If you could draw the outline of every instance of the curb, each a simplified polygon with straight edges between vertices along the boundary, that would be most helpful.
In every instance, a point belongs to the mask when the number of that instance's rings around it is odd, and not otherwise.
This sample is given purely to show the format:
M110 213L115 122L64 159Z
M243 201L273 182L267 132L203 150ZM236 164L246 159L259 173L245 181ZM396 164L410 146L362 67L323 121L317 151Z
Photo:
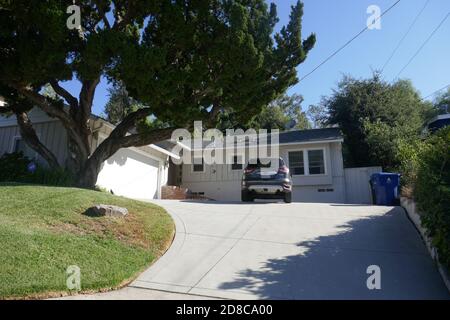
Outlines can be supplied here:
M420 234L424 242L431 257L435 262L437 266L439 272L442 278L444 283L450 293L450 276L442 264L439 262L438 255L436 248L432 245L432 241L428 236L426 232L427 231L421 224L421 220L420 216L417 212L415 202L411 199L404 197L400 197L400 203L406 212L408 217L412 222Z

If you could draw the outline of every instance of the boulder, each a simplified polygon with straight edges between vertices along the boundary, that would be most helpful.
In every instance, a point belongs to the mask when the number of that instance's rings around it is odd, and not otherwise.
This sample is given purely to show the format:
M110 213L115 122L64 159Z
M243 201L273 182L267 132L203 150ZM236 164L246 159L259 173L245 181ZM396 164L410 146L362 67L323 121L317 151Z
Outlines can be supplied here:
M86 212L86 214L90 216L106 216L119 217L123 217L127 215L129 211L125 208L120 207L112 205L108 205L100 204L89 208Z

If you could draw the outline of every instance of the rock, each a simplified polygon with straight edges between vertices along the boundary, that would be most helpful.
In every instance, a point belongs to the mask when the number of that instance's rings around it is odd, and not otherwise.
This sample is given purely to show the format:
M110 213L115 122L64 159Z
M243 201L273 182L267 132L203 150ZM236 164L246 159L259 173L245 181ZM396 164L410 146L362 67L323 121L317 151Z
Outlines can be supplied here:
M123 217L127 215L129 211L125 208L120 207L112 205L107 205L101 204L92 207L86 210L86 215L93 216L106 216L119 217Z

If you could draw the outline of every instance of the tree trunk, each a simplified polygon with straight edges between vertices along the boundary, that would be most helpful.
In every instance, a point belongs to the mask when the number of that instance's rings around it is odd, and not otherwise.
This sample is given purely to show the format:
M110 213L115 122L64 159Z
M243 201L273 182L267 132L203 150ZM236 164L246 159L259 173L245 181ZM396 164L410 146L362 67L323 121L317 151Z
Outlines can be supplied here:
M92 189L95 187L100 170L101 166L101 163L96 162L92 161L87 161L86 164L82 170L78 173L77 177L77 181L76 183L78 187L83 188Z
M55 155L44 145L40 141L33 127L31 122L28 117L28 115L24 112L16 112L16 116L20 131L22 137L27 144L29 146L39 154L48 164L52 169L59 168L60 166Z

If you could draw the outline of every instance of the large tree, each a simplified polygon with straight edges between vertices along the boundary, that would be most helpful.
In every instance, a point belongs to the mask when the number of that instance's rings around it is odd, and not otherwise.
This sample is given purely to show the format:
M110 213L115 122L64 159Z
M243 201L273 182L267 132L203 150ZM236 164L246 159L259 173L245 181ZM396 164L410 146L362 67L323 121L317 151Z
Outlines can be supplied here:
M170 137L172 128L153 129L140 124L151 114L172 127L189 127L193 120L202 120L213 126L219 113L233 110L244 122L297 81L296 67L303 62L315 43L315 35L302 40L301 23L304 6L299 2L293 6L288 24L273 35L274 28L278 20L275 5L268 6L264 0L206 1L180 0L170 1L76 0L76 4L81 7L81 27L70 31L66 25L68 7L73 1L49 0L0 0L0 94L6 98L7 108L2 108L2 113L14 113L17 117L24 140L54 167L59 165L50 150L39 141L27 113L35 105L51 117L59 119L67 131L74 168L80 187L94 187L101 164L121 148L146 145ZM91 134L90 118L95 91L102 77L115 81L122 81L131 95L146 106L128 114L95 150L90 149L89 141ZM60 84L74 78L82 84L79 94L74 96ZM49 83L58 96L54 98L42 94L41 88Z
M303 96L296 94L291 95L283 94L268 104L262 107L259 112L251 117L249 121L243 123L239 120L238 116L232 112L222 113L219 118L217 125L217 128L224 130L228 128L236 128L247 129L251 128L256 130L263 129L269 130L274 129L284 130L287 129L308 129L312 127L305 113L302 109L301 103L303 102Z
M104 111L106 120L113 124L117 124L121 122L128 114L144 106L133 98L129 96L128 92L122 82L118 81L116 83L115 81L109 89L108 87L109 99L105 106Z
M430 103L422 101L418 93L409 81L401 80L394 83L389 83L382 80L378 74L374 74L370 79L357 79L345 76L331 96L323 98L318 109L326 111L325 120L325 125L339 125L344 135L344 158L346 166L360 166L381 165L387 169L395 168L398 164L396 157L398 143L403 142L407 139L417 139L423 127L424 122L432 107Z

